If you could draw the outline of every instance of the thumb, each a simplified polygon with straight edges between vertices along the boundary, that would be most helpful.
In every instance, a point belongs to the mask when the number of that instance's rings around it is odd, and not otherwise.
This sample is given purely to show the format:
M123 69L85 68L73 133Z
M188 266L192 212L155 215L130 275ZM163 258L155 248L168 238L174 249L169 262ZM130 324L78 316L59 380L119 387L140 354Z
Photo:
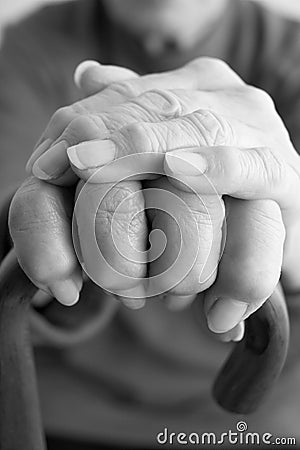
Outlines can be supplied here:
M74 81L76 85L82 92L84 96L89 96L97 93L103 90L112 83L119 82L138 77L136 73L129 69L122 67L107 65L102 65L98 62L93 60L87 60L80 63L77 67L74 73Z

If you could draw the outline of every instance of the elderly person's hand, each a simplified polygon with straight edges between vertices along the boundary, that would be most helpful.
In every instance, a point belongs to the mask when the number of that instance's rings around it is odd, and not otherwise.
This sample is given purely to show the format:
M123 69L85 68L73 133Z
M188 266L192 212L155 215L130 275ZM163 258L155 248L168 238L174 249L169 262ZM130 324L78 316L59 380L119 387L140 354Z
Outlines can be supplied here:
M134 174L142 173L138 179L149 179L147 172L164 173L169 177L147 182L147 187L152 186L160 190L144 190L144 196L135 195L135 201L128 203L126 220L130 221L143 206L159 204L161 189L175 195L189 206L192 215L177 214L178 232L171 217L158 209L149 214L153 227L162 229L167 236L168 243L165 252L150 264L149 275L154 276L154 290L188 296L205 290L205 307L210 329L218 333L236 330L235 337L241 334L241 321L258 308L272 292L279 278L282 264L288 281L293 288L298 287L296 279L299 209L295 195L299 186L299 158L277 113L271 100L265 93L244 84L225 64L215 60L200 59L173 73L151 76L113 84L104 91L61 111L53 117L40 145L29 163L34 175L60 185L71 183L73 178L69 169L66 148L74 171L80 178L91 181L84 190L82 205L86 205L89 198L95 203L105 183L118 182L123 176L132 175L132 168L126 167L126 161L135 161ZM84 221L95 220L87 216L88 208L81 207L84 214L78 209L77 219L81 249L86 269L105 287L105 271L101 265L95 268L95 260L88 261L92 242L84 232ZM155 276L167 270L178 254L177 237L181 237L186 253L194 256L189 272L183 278L177 270L166 272L164 277ZM111 257L111 243L106 232L107 215L97 213L98 241L107 239L103 253L110 256L110 263L119 270L124 261L118 256ZM145 216L134 221L131 243L137 248L145 250ZM145 275L143 260L127 265L126 274L135 279ZM121 191L129 194L139 189L138 181L126 181L127 187ZM125 233L129 230L119 227L118 238L124 240L123 257L129 249ZM109 103L122 100L122 104L112 107ZM134 159L121 158L127 155L134 155ZM117 278L113 287L120 289ZM223 225L226 212L226 233ZM19 234L15 239L18 251ZM98 169L108 164L105 170ZM284 249L285 230L287 237Z

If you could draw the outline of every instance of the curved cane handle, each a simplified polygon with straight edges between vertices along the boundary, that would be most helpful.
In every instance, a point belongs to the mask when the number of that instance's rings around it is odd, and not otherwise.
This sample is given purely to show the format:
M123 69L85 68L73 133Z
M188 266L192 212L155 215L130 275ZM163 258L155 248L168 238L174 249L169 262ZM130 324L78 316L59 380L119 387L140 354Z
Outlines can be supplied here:
M241 342L237 344L221 370L214 384L213 393L216 400L223 408L231 412L243 414L254 412L263 401L281 372L287 355L289 340L289 319L282 289L279 284L272 295L268 300L257 312L246 320L245 336Z
M19 266L12 250L1 264L0 271L0 443L2 450L45 450L45 443L40 418L38 397L33 359L29 340L27 319L30 300L36 291L36 287L31 283ZM279 286L274 293L261 309L247 320L245 338L237 345L217 378L214 388L214 395L221 406L230 411L241 413L248 413L255 410L278 376L283 366L287 352L289 336L289 322L283 295Z

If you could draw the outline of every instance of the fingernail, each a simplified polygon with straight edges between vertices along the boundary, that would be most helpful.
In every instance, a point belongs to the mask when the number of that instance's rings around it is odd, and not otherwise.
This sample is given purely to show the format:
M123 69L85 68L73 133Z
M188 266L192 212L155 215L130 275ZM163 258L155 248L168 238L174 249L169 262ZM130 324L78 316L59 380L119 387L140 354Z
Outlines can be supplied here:
M169 172L176 174L184 175L189 176L199 176L205 173L207 169L207 161L205 157L200 153L192 152L181 150L177 150L165 153L165 165Z
M81 88L81 84L82 78L84 74L89 68L94 67L100 67L101 65L100 63L94 60L85 60L79 64L75 70L73 78L74 80L75 85L79 88Z
M217 333L221 333L226 332L230 330L236 326L242 319L248 307L247 303L225 298L219 298L213 305L208 312L207 317L208 326L210 330Z
M168 294L163 300L163 303L165 303L169 310L174 311L181 311L185 309L189 306L190 306L196 297L196 295L195 294L183 296L181 295Z
M69 159L73 166L81 170L100 167L105 165L111 162L115 159L116 153L116 146L113 141L109 140L95 140L82 143L68 148L67 152Z
M66 151L69 145L67 141L62 140L49 149L42 155L36 160L32 167L32 171L33 175L42 180L46 180L58 178L60 176L67 170L69 166L69 162Z
M28 160L25 168L27 173L31 174L32 170L32 167L35 162L42 154L48 150L51 145L53 141L52 139L47 139L44 141L37 147Z
M61 303L66 306L70 306L74 305L78 301L80 293L77 285L73 280L69 279L70 280L59 281L51 285L50 289L54 297Z
M238 342L242 340L244 336L245 328L245 324L243 320L242 322L240 322L238 327L233 338L234 343L235 342Z
M83 282L84 282L82 270L80 266L78 266L72 274L72 281L74 282L77 287L77 288L79 291L80 292L83 286Z
M235 327L231 330L223 334L215 334L215 335L220 341L225 342L238 342L243 339L245 328L244 321L242 321Z

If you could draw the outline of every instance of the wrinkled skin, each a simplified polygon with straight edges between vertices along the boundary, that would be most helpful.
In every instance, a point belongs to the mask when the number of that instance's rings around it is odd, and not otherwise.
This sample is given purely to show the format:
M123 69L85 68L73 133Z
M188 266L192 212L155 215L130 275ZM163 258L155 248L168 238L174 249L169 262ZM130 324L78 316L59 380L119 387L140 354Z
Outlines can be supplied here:
M292 145L286 130L267 94L244 84L240 78L221 61L202 58L177 71L139 78L123 69L114 72L116 80L109 79L107 68L93 66L83 82L84 92L93 95L59 111L53 116L29 164L29 170L44 181L32 178L24 183L15 196L10 213L10 227L19 260L26 273L38 286L56 293L57 298L66 303L73 303L67 294L66 280L71 280L80 287L81 278L71 236L70 211L74 205L72 187L79 178L89 181L85 189L85 201L80 205L80 195L76 214L81 252L87 272L104 288L117 290L120 296L130 296L130 291L144 295L138 287L147 270L143 262L131 263L114 250L109 239L107 226L111 213L123 199L129 206L114 218L120 246L126 243L129 222L136 247L146 251L148 229L145 214L140 214L132 224L135 213L142 210L150 199L138 193L147 176L119 182L124 165L121 159L99 177L97 170L107 159L107 136L116 147L115 159L142 151L156 155L155 168L159 167L168 176L146 181L146 185L169 191L187 203L193 212L193 220L186 220L184 215L179 216L179 226L187 253L193 252L194 225L198 226L200 243L195 263L187 276L170 290L168 277L161 277L159 289L188 299L205 290L205 310L210 328L220 334L233 331L233 338L241 335L241 323L267 299L277 285L282 267L291 288L298 288L296 273L299 238L299 206L296 199L299 186L299 157ZM98 212L95 231L98 243L105 242L105 252L114 266L129 276L128 282L109 276L98 261L90 257L90 240L85 231L94 217L88 215L87 200L94 204L98 201L104 186L103 182L116 184ZM158 211L148 215L152 226L164 230L169 243L164 254L149 266L150 276L161 272L173 262L178 236L172 220L165 214ZM206 177L183 175L165 154L171 151L182 157L177 149L189 149L204 156L208 162L207 176L214 186L213 193ZM84 142L80 147L83 164L78 165L73 152L66 153L66 149ZM144 159L137 163L136 170L146 165L151 172L154 164ZM201 199L182 185L180 180L201 194ZM224 249L222 243L225 212L227 224ZM133 192L137 192L133 202L129 199Z

